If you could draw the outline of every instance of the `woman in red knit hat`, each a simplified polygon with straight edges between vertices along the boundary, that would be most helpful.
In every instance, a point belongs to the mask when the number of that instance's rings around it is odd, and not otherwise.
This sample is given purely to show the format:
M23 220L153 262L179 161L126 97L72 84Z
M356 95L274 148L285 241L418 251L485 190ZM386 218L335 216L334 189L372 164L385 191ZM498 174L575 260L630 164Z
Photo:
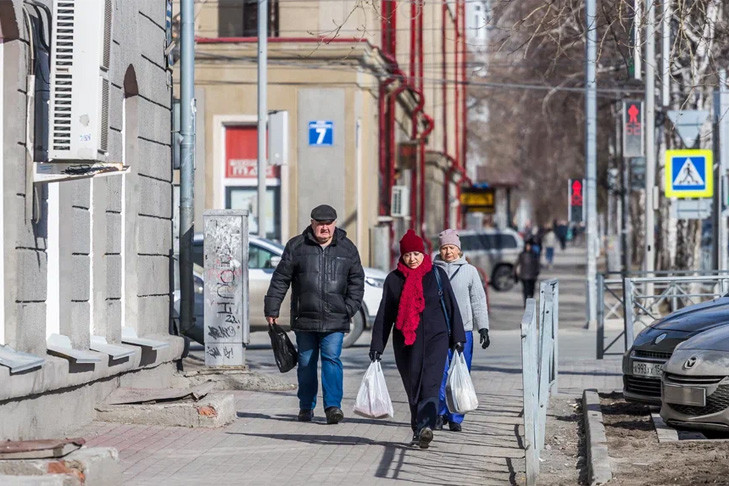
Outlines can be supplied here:
M432 440L438 412L440 384L449 348L461 349L466 338L458 306L447 276L443 270L434 266L425 251L423 240L409 229L400 241L400 257L396 269L388 274L383 287L383 296L373 328L370 355L371 361L379 360L384 350L393 327L393 347L396 364L409 400L413 436L411 444L418 444L420 448L426 449ZM442 291L448 322L441 303L439 287ZM435 272L439 272L440 286L437 281Z

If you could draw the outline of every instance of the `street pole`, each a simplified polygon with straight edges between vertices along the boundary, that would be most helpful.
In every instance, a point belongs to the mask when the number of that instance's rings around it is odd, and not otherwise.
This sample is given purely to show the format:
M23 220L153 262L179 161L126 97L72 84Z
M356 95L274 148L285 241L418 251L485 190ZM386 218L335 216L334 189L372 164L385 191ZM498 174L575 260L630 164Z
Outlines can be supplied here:
M267 128L267 51L268 23L268 0L258 0L258 53L257 100L258 106L257 129L257 170L258 176L257 199L257 213L258 233L259 237L266 237L265 219L266 193L266 171L267 167L266 152Z
M720 271L729 269L728 255L729 245L727 230L727 220L725 214L725 204L727 196L727 170L729 166L729 90L727 86L727 79L726 70L722 69L719 73L719 89L715 96L714 113L715 125L714 138L715 168L715 180L713 216L714 238L714 256L715 268Z
M633 63L634 71L633 78L636 80L642 80L642 48L641 38L642 17L643 13L642 4L643 0L634 0L633 7Z
M670 62L671 48L670 44L671 32L671 24L670 24L672 13L671 0L664 0L663 5L662 32L662 79L661 83L662 93L662 105L666 111L670 104Z
M194 324L194 296L192 247L194 231L194 203L195 127L194 70L194 0L181 0L181 41L180 114L181 118L180 131L181 138L180 149L180 214L179 237L180 305L180 327L183 334L192 329Z
M586 192L587 214L585 220L587 224L587 285L588 289L587 314L588 328L594 326L597 317L596 308L597 291L596 286L596 256L598 242L597 237L597 227L598 223L596 201L596 130L597 111L596 96L596 56L597 52L596 7L596 0L586 0L586 63L585 74L586 144Z
M653 272L655 268L655 237L654 233L655 221L655 203L654 199L655 183L656 159L655 136L655 68L656 64L655 45L655 0L648 0L646 15L646 50L645 73L645 95L646 117L645 129L646 139L645 149L646 154L645 189L646 201L644 263L644 271ZM652 295L652 289L647 289L648 295Z
M622 261L623 277L626 277L631 270L632 258L632 250L630 234L630 194L631 190L630 173L630 168L629 159L621 154L621 174L622 202L623 210L621 216L621 231Z

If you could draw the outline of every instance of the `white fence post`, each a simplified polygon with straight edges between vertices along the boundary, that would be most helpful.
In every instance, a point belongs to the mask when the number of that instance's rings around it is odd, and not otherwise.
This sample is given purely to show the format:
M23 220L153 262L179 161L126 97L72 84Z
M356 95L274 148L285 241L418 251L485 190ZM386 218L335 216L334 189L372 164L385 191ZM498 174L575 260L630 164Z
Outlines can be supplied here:
M532 297L526 300L526 308L521 323L522 378L523 382L523 390L524 426L527 486L535 485L537 476L539 472L539 463L536 432L536 413L538 406L538 381L537 358L538 354L536 338L536 302Z

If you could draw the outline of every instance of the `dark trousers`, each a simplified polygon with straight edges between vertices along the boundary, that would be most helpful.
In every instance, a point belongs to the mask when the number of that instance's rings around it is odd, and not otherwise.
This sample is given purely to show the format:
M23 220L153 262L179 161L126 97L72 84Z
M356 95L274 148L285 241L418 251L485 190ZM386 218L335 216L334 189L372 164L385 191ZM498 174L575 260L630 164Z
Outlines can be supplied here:
M521 279L524 303L525 305L528 298L533 298L535 290L536 279Z
M436 423L439 402L439 398L437 397L422 398L417 404L410 404L411 420L411 427L414 433L419 433L423 428L428 427L434 430Z

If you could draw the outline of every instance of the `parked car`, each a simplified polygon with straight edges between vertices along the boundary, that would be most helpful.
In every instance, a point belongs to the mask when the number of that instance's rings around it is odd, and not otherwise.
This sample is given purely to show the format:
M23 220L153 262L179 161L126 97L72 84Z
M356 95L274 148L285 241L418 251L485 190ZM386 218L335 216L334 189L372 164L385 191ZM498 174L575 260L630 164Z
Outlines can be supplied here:
M675 427L729 433L729 327L721 326L697 335L679 344L665 366L662 378L662 405L660 413L666 423Z
M498 291L508 291L515 285L514 270L518 257L524 246L523 240L517 232L510 229L489 229L480 231L469 230L459 231L462 251L470 263L485 272L491 285Z
M263 310L264 297L268 289L273 273L280 260L285 246L271 240L249 235L248 275L249 279L249 319L251 332L264 331L268 329ZM377 269L365 267L365 291L361 310L351 320L350 332L345 335L343 346L350 347L355 343L365 329L371 326L376 316L382 296L382 290L387 273ZM204 242L202 234L196 234L193 240L193 254L195 286L195 328L187 335L198 342L204 343L204 326L203 299L204 279L203 275ZM280 323L288 329L290 317L290 290L280 308ZM179 278L176 277L174 300L175 313L179 314Z
M664 366L671 357L677 345L698 334L713 328L729 324L729 295L714 300L686 307L670 314L656 321L639 333L635 338L633 346L624 354L622 364L624 391L625 400L656 405L661 405L661 378Z

